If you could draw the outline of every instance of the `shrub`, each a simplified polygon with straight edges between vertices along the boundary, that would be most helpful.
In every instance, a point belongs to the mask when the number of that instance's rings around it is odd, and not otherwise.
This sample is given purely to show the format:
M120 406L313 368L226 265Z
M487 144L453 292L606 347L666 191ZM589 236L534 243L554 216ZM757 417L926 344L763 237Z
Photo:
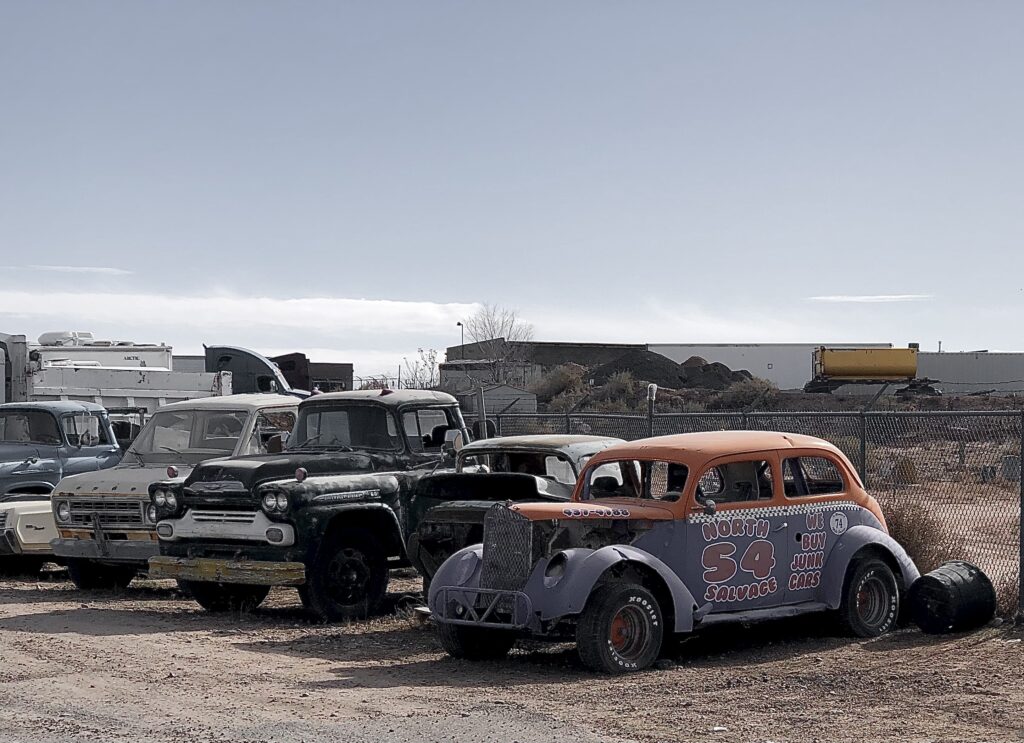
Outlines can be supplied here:
M883 509L890 536L904 548L923 575L950 560L963 559L964 542L961 536L951 532L940 518L919 501L912 498L907 493L895 492L887 497Z
M996 592L997 602L997 614L1002 617L1013 618L1016 614L1019 608L1019 582L1017 577L1005 576L999 580L993 581Z
M708 409L726 411L742 410L753 407L764 409L771 409L779 399L779 390L772 382L759 378L752 378L734 383L713 397L708 403Z
M586 371L582 366L570 363L558 366L552 369L534 384L530 390L537 395L539 402L549 402L564 394L582 390L584 385L583 378Z

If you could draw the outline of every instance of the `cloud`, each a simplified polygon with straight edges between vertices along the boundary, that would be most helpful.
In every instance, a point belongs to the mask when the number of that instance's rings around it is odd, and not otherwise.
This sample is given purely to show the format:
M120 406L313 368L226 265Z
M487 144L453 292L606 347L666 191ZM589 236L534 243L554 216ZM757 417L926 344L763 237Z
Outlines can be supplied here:
M54 265L28 265L23 268L35 271L42 271L66 273L78 273L98 275L119 276L132 275L134 272L128 270L110 267L86 266Z
M924 301L932 299L934 295L926 294L896 294L894 295L835 295L813 296L808 298L809 301L828 303L894 303Z

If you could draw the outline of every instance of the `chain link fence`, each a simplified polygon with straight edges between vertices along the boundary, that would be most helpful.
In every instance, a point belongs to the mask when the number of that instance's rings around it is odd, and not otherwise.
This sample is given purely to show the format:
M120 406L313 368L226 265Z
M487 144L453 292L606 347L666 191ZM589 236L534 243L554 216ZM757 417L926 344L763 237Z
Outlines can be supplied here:
M1024 443L1024 415L1019 411L997 412L872 412L815 412L685 413L642 415L564 414L508 414L495 417L498 435L561 433L613 436L629 440L658 435L721 430L773 430L811 435L830 441L846 454L886 513L902 520L916 522L921 548L929 554L969 560L987 572L1003 596L1017 591L1018 600L1024 554L1021 543L1021 505L1024 494L1020 465Z

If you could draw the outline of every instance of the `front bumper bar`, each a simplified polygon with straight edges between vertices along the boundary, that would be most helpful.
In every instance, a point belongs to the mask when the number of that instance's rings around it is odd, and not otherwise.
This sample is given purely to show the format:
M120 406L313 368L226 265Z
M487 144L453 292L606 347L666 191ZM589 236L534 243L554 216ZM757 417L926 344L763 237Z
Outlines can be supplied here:
M59 538L50 542L55 555L59 557L93 560L102 562L145 563L153 556L159 554L159 543L153 540L69 539Z
M165 556L153 556L149 561L149 577L154 578L169 578L189 581L270 586L297 586L305 583L305 565L300 562L283 562L205 558L191 558Z
M434 615L435 619L444 623L467 625L505 629L522 629L527 627L533 612L532 603L528 595L521 591L502 590L482 588L462 588L455 586L444 586L439 589Z

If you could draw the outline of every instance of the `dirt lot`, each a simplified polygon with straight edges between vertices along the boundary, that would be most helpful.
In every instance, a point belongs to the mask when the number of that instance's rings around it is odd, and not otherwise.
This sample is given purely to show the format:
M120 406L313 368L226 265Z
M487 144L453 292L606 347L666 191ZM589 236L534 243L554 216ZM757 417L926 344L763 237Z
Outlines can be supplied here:
M680 665L623 678L593 677L580 668L570 647L539 646L517 651L504 663L481 665L452 661L441 654L430 631L407 613L348 626L310 625L293 591L275 591L262 609L250 616L212 616L178 595L173 583L140 581L120 594L79 593L57 573L48 580L0 581L0 741L283 741L520 741L835 741L1024 741L1024 650L1021 632L1003 625L967 635L933 638L908 630L869 643L833 636L819 619L716 632L684 641L673 655ZM412 590L414 580L396 585Z

